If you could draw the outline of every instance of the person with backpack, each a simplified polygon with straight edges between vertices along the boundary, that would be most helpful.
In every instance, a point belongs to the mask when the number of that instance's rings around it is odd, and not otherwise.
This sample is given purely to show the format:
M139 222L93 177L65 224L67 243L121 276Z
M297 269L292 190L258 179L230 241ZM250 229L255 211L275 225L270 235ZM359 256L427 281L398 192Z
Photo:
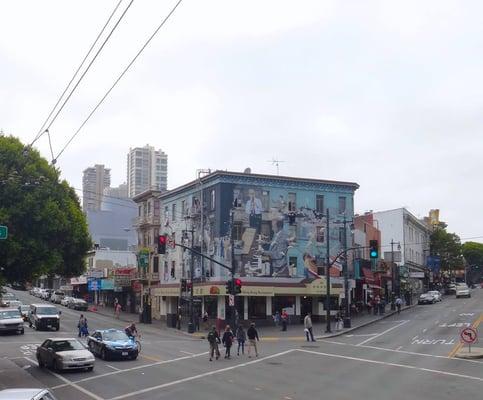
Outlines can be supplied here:
M242 354L244 354L244 347L246 339L246 333L242 325L239 325L237 328L236 332L236 336L238 344L238 348L237 353L238 357L240 354L240 347L242 351Z
M88 332L87 319L81 314L79 319L78 326L78 337L86 337L88 336Z
M397 309L397 313L400 314L402 305L403 303L402 299L398 296L395 301L395 304Z
M212 360L214 354L216 356L216 360L218 360L220 356L220 352L218 346L220 342L220 338L215 326L214 325L208 334L207 337L210 347L210 356L209 361L213 361Z
M231 347L233 343L234 340L234 336L232 331L229 325L227 325L222 339L222 343L224 344L226 350L225 351L225 357L226 359L230 359L230 355Z

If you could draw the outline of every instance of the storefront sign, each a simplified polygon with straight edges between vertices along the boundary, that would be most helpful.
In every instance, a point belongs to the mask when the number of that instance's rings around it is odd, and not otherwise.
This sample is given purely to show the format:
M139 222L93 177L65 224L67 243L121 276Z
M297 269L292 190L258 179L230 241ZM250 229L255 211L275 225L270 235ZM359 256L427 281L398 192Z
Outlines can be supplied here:
M135 292L141 292L142 288L142 284L138 281L133 281L132 284L132 290Z
M104 276L104 270L92 270L88 272L88 276L91 278L103 278Z
M88 291L96 291L100 290L100 286L99 281L98 279L91 279L90 281L89 279L87 283Z
M101 280L100 281L100 289L103 290L114 290L114 280L110 279L103 279Z
M274 287L267 287L247 286L243 286L241 291L241 295L244 296L268 296L273 297L274 295Z
M81 276L79 277L71 278L70 280L70 284L73 285L77 285L86 284L87 282L87 277L85 276Z
M72 291L73 290L73 286L71 285L63 285L59 287L60 290L66 292Z
M421 279L425 277L425 276L424 272L410 272L409 276L411 277L409 278L416 278Z

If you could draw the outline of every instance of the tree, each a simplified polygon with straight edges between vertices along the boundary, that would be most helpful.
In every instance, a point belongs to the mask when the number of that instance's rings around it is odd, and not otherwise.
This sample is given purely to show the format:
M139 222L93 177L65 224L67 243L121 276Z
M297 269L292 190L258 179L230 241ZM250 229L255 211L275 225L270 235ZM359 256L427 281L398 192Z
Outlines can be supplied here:
M467 242L462 245L462 252L464 257L469 265L477 265L483 268L483 243L473 242Z
M92 247L85 217L81 210L78 197L65 180L60 181L60 171L52 166L33 148L25 148L19 140L13 137L0 137L0 224L8 226L9 235L7 240L0 240L0 266L6 281L23 283L45 274L50 275L56 274L66 277L81 275L84 270L84 255Z
M440 257L442 270L450 271L463 265L462 250L461 242L459 236L454 233L448 233L445 228L437 227L431 235L430 244L430 251L432 255L437 255Z

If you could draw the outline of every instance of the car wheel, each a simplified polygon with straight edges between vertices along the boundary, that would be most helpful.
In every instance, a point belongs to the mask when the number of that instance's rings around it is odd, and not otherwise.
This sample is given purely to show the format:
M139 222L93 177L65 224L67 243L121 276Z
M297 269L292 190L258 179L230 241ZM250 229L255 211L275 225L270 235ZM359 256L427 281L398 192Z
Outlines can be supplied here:
M44 368L45 366L44 362L42 361L40 357L37 357L38 364L39 368Z
M101 351L101 357L102 359L107 361L108 359L108 354L105 348L104 347Z
M24 330L23 328L20 332L21 336L22 335L24 334Z
M59 331L60 327L58 326L56 326L55 330L58 331Z
M92 372L94 368L95 367L88 367L87 370L88 372Z
M95 355L96 353L94 348L94 344L92 342L88 342L88 347L90 352Z

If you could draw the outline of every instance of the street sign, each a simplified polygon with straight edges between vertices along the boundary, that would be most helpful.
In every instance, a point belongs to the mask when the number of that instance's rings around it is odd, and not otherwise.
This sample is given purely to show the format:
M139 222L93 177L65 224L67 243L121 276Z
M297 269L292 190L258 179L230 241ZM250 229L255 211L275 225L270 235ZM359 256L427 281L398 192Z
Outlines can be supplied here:
M4 240L7 239L8 235L8 227L6 226L1 226L0 224L0 240Z
M233 295L229 295L229 306L234 306L235 304L235 296Z
M463 342L469 344L473 344L477 341L477 337L478 337L476 329L468 327L468 328L463 329L460 333L460 337Z

